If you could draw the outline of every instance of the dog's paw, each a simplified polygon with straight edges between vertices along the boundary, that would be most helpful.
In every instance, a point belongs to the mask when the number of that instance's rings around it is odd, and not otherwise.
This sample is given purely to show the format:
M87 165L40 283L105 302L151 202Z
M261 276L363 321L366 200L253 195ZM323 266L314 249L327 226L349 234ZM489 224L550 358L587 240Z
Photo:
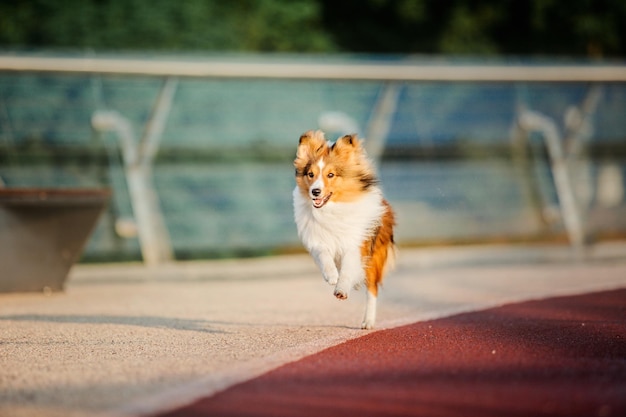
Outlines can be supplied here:
M374 324L375 324L373 320L367 320L367 319L363 321L361 325L361 329L368 330L370 330L374 328Z
M334 292L335 297L341 300L343 300L347 299L350 291L351 286L350 283L343 279L340 279L338 284L336 286Z
M334 295L337 299L344 300L348 298L348 294L345 290L337 288L336 288L334 292Z
M335 285L338 283L339 275L337 271L331 271L333 272L329 272L323 273L323 276L326 282L330 285Z

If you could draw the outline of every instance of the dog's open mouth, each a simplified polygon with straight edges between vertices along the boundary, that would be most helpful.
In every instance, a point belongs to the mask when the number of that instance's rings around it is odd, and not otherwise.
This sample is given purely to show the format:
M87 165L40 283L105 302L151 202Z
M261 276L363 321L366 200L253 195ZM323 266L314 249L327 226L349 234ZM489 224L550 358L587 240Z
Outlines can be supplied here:
M332 192L327 195L328 196L316 198L312 199L313 203L313 206L316 208L320 208L324 206L329 200L332 195Z

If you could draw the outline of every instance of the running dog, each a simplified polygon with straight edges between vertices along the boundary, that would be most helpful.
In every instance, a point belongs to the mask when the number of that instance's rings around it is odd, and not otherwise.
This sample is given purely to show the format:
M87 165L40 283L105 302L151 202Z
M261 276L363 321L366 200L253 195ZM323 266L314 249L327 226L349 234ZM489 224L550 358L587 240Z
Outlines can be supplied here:
M315 261L326 281L335 287L334 294L338 299L347 299L351 289L366 283L367 290L365 315L361 327L369 330L375 325L378 290L385 273L393 264L395 253L393 230L395 223L394 213L389 203L384 198L376 174L357 135L347 135L340 138L334 143L327 142L322 131L308 131L300 137L296 157L294 161L296 186L293 192L294 215L299 237Z

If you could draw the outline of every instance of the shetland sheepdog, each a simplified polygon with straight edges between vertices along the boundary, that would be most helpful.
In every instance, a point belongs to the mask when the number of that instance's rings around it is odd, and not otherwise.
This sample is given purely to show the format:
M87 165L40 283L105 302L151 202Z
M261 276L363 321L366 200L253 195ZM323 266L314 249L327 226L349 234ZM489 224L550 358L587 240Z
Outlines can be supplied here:
M339 299L347 299L351 289L365 283L367 289L365 314L361 328L370 329L375 325L378 288L386 271L393 263L395 251L393 232L395 222L393 210L384 198L376 175L357 135L347 135L340 138L334 143L327 142L322 131L308 131L300 137L296 157L294 161L296 186L293 192L294 213L299 237L315 261L326 281L334 287L334 295Z

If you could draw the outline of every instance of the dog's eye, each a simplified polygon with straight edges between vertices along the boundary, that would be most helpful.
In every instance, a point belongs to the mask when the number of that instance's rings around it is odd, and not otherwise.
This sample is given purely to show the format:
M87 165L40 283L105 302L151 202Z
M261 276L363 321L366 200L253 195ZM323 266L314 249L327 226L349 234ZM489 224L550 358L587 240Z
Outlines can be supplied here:
M336 175L334 173L330 173L327 175L328 178L332 178Z
M307 174L309 178L313 178L314 177L314 173L311 171L309 172L307 173L309 174Z

